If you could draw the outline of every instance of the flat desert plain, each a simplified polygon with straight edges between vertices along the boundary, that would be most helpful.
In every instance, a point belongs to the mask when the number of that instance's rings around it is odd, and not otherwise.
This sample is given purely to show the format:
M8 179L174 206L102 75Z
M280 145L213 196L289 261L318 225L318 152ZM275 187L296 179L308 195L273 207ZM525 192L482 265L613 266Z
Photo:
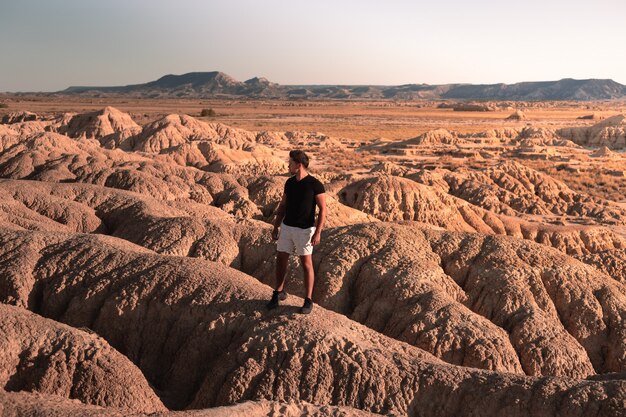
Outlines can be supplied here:
M118 97L19 95L0 98L0 234L0 415L319 416L625 416L626 410L626 104L617 102L392 102L216 100L138 100ZM287 178L288 151L301 148L313 158L309 171L325 185L328 210L326 225L313 255L316 278L311 315L298 314L303 294L301 272L294 256L287 275L287 299L271 312L264 306L271 296L276 252L271 223Z

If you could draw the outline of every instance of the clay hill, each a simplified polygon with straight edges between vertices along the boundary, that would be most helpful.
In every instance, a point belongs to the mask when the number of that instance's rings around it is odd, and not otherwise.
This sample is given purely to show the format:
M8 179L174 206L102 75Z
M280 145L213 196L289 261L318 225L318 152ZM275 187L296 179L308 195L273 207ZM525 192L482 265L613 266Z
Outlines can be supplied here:
M102 87L74 86L60 92L64 94L103 95L129 95L133 97L212 98L227 97L278 98L355 99L413 99L512 100L598 100L623 98L626 94L626 87L612 80L592 79L584 80L566 79L542 82L524 82L513 84L491 84L487 85L453 84L438 85L414 84L395 86L361 85L280 85L258 77L241 82L222 72L196 72L179 75L166 75L154 81L134 85Z
M624 416L626 408L626 208L618 202L591 195L531 166L544 155L561 158L559 164L621 162L622 155L598 144L597 149L581 148L579 135L566 139L556 130L523 127L464 134L441 128L403 141L356 145L343 139L305 132L252 132L173 113L140 126L125 112L107 106L99 111L47 117L12 115L0 130L0 415L306 416L371 415L424 416ZM273 280L275 251L270 222L286 182L287 151L297 146L313 155L311 170L326 186L329 220L312 258L317 271L312 315L298 315L303 293L299 267L292 258L287 281L288 297L277 310L266 310ZM366 154L375 162L350 171L332 165L341 157L357 159ZM613 139L621 122L607 119L605 124L579 127Z
M621 149L626 147L626 115L617 115L599 122L592 126L587 128L573 128L560 130L559 134L570 139L576 143L588 146L605 146L614 149Z

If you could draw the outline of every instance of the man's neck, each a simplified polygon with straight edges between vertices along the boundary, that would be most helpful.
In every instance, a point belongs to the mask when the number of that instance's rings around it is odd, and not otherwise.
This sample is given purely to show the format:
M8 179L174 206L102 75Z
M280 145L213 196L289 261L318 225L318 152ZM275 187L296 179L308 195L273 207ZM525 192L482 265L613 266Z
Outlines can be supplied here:
M295 175L296 179L299 181L308 175L308 173L306 170L302 169L303 170L298 170Z

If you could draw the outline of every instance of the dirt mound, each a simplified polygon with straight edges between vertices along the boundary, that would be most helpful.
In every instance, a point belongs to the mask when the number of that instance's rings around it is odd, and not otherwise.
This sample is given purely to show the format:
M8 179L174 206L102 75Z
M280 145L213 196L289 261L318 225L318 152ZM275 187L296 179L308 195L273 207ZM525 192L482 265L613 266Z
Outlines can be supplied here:
M527 118L524 112L520 110L517 110L506 118L509 120L526 120Z
M93 140L82 139L74 140L62 135L47 132L27 138L0 156L0 177L21 179L25 178L53 182L85 182L142 193L159 199L171 201L191 201L206 204L215 204L236 215L244 217L253 217L260 212L247 198L248 191L239 184L235 178L227 174L203 172L191 167L183 167L167 163L160 163L151 158L117 150L104 150Z
M8 114L4 115L0 123L5 124L10 124L31 121L35 121L39 119L38 115L32 112L26 111L21 111L19 112L12 112Z
M411 169L395 163L387 161L382 161L372 168L371 173L379 173L396 176L405 176L411 173L412 171Z
M285 150L290 149L290 145L288 132L261 131L256 134L255 141L260 144L268 146L274 149L283 149Z
M497 214L444 193L440 189L420 184L406 178L387 176L374 176L357 181L345 187L337 193L342 203L372 215L383 221L399 221L408 220L421 222L444 228L451 231L476 232L486 234L507 235L535 241L561 250L565 253L579 255L603 250L620 249L626 247L626 241L614 232L604 228L579 226L573 227L558 226L542 223L533 223L516 217Z
M378 151L384 154L392 153L391 154L411 155L423 152L422 147L427 146L449 146L467 142L463 139L459 138L457 134L444 129L436 129L424 133L414 138L403 141L386 144L376 147Z
M13 193L9 190L3 187L0 191L0 224L6 227L21 229L47 231L57 231L68 232L73 230L55 219L64 220L68 223L81 224L85 221L89 224L92 219L89 213L84 213L83 209L80 205L64 204L58 204L54 198L45 197L37 202L38 207L44 201L46 201L44 208L41 213L30 209L22 202L15 200ZM97 230L97 227L91 230L88 226L87 231Z
M211 172L221 172L243 176L275 175L284 173L288 171L287 163L283 159L276 157L270 149L262 145L250 145L247 150L233 149L221 144L207 141L195 141L164 150L154 160L174 162L182 166L190 165Z
M620 114L621 115L616 115L608 118L592 126L592 128L622 128L626 127L626 115Z
M481 132L475 133L470 135L471 139L472 138L499 139L499 141L494 141L494 143L507 142L519 136L520 130L516 128L508 127L504 127L502 128L497 128L491 129Z
M577 258L586 263L595 267L595 268L623 284L626 284L626 251L617 249L618 250L612 250L602 251L594 253L590 253L578 256Z
M115 137L126 137L131 136L140 132L141 128L128 114L112 107L106 107L100 111L76 114L69 119L66 124L62 124L57 128L57 132L73 138L78 138L83 137L89 139L97 139L103 143L107 143Z
M14 130L10 127L5 125L0 125L0 138L8 136L14 136L18 135L18 132Z
M50 121L30 121L26 122L22 122L9 125L12 129L16 131L23 137L32 135L38 133L49 131L54 131L53 123Z
M613 160L618 159L620 159L620 156L616 153L612 151L608 148L608 147L604 146L603 147L596 150L590 154L591 157L598 158L604 158Z
M438 190L404 178L383 175L379 175L355 182L340 190L338 194L340 201L349 206L372 215L383 221L411 220L427 223L457 231L474 231L479 230L488 234L492 229L481 220L479 224L472 225L466 221L459 210L458 205L452 198ZM474 210L467 204L463 204L468 214ZM477 213L472 213L475 217Z
M417 137L404 142L405 144L428 145L433 145L446 144L450 145L460 143L459 138L453 133L445 129L437 129L435 130L429 131Z
M203 204L212 204L238 217L249 218L261 218L263 210L250 200L248 190L241 184L246 182L224 174L212 174L189 167L181 167L142 156L117 150L110 151L101 148L95 141L84 139L74 140L62 135L47 132L32 136L14 146L0 156L0 175L5 177L34 179L58 182L85 182L147 194L155 198L171 201L191 201ZM433 212L418 199L415 204L422 217L404 211L406 207L397 209L391 214L376 213L362 207L353 207L384 220L414 220L423 221L452 230L479 231L486 233L505 233L513 236L527 237L558 247L568 253L576 254L613 249L619 240L604 232L595 230L591 232L577 228L569 229L531 225L512 219L496 218L491 214L480 211L478 206L466 205L460 209L461 218L456 214L448 216L443 206ZM362 216L354 213L348 216L338 213L336 225L349 224L363 221ZM366 190L369 199L377 200L379 193L390 193L390 185ZM610 222L615 215L609 205L599 210L598 217ZM440 198L427 190L422 188L418 193L424 193L423 199ZM403 187L416 188L415 184L406 182ZM361 183L356 184L357 195ZM583 209L593 213L583 204ZM594 241L589 241L588 236L593 236ZM459 202L451 201L453 207ZM427 220L432 214L433 220ZM336 206L344 211L343 206ZM387 206L383 211L391 209ZM346 202L339 196L342 203Z
M207 123L187 115L177 114L171 114L145 126L140 134L132 139L133 143L131 149L141 151L154 153L190 142L198 140L210 141L235 150L250 150L250 147L257 143L257 134L243 130L234 128L218 123Z
M564 139L557 134L555 130L544 128L537 128L529 126L524 128L512 142L513 143L523 147L540 146L555 146L578 147L574 142Z
M503 411L502 404L517 403L520 413L505 407L509 415L549 415L556 407L573 416L585 415L590 406L607 416L618 416L623 410L621 405L626 396L626 384L621 380L585 381L546 378L538 379L446 365L421 350L384 337L339 315L317 308L312 315L293 319L282 313L296 310L302 300L292 298L281 311L266 313L263 305L270 293L269 289L247 276L222 265L194 259L165 257L122 250L123 241L114 247L96 237L7 231L0 234L3 252L15 246L31 247L30 256L23 259L31 273L20 277L26 295L36 287L43 295L37 308L43 314L77 327L88 326L140 366L147 378L162 392L164 401L171 406L197 408L230 404L251 398L288 399L327 404L337 403L379 413L393 412L412 416L457 415L461 408L467 413L496 414ZM573 314L572 319L578 320L582 316Z
M404 327L386 322L387 313L377 315L367 307L371 301L348 294L324 294L330 288L354 288L356 284L337 283L337 280L351 280L351 275L343 276L341 271L361 271L360 262L380 264L381 271L371 278L358 278L375 281L393 269L395 278L403 275L387 253L402 253L403 268L411 272L403 279L407 281L402 286L393 280L383 279L394 288L400 289L414 286L409 281L419 278L421 269L426 267L425 276L431 275L437 264L429 266L430 248L425 254L417 251L415 237L422 232L411 231L404 233L394 229L390 238L384 226L374 230L367 226L362 233L359 228L341 233L334 238L336 232L328 232L320 249L321 258L316 257L316 263L322 266L318 276L321 288L328 288L315 296L323 305L345 314L350 314L350 306L356 306L363 311L370 311L366 316L356 315L350 317L386 334L417 345L452 363L510 372L522 372L517 357L499 328L474 316L459 304L465 298L454 283L441 272L439 280L444 284L445 291L438 290L437 302L424 300L419 303L427 305L422 312L408 312L397 307L401 299L408 303L412 296L405 291L395 295L393 289L381 290L396 299L397 314L405 323ZM98 209L98 214L110 233L160 253L185 255L213 260L237 267L264 280L271 281L273 266L273 245L269 239L269 226L246 224L240 225L226 218L200 220L187 217L181 211L135 195L114 190L99 190L96 186L60 184L52 186L45 184L27 186L24 182L5 182L3 187L21 201L39 201L48 195L59 201L63 196L66 202L78 198L85 204ZM445 312L446 325L434 339L430 339L415 330L408 331L408 319L423 325L422 320L430 320ZM466 326L476 322L479 329L453 331L457 335L464 335L450 345L439 342L433 346L428 341L446 338L451 326ZM538 366L546 372L581 372L575 368ZM17 270L24 274L23 266L9 262L5 272L13 276ZM337 259L322 258L334 253L342 255L343 262L355 263L349 266L337 266ZM342 248L346 246L358 248L354 254L357 258L351 259ZM378 244L383 244L378 254L367 254ZM300 279L292 279L295 291L300 291ZM46 212L43 206L28 205L38 212ZM345 239L354 239L353 235L362 237L348 245ZM473 338L478 332L483 334L476 342ZM465 346L460 355L457 344ZM503 259L502 264L508 266L511 262ZM505 256L497 251L491 256ZM416 302L411 300L407 308ZM368 236L377 240L369 241ZM578 373L570 375L585 376Z
M134 143L133 150L155 153L196 140L215 138L219 136L218 132L206 123L187 115L171 114L145 126L141 134L134 138Z
M590 127L568 128L561 129L557 132L562 136L569 139L578 144L584 146L605 146L611 149L622 149L626 148L626 115L617 115L606 119Z
M585 377L596 372L623 372L626 366L626 353L620 342L623 335L610 335L602 317L609 313L616 321L626 308L623 286L602 273L563 254L532 243L509 238L442 232L411 224L392 225L380 223L335 229L325 234L314 261L319 267L314 299L323 305L384 334L419 347L450 363L516 373ZM288 292L301 294L301 281L296 268L288 278ZM250 271L265 282L270 282L268 270ZM551 351L550 358L538 352ZM612 359L604 356L609 351Z
M355 224L376 222L380 221L376 217L372 216L343 204L333 196L328 195L326 199L327 211L326 227L337 227Z
M210 123L207 125L218 133L217 137L212 141L227 146L232 149L244 149L252 143L258 142L258 139L263 135L241 129L239 129L219 123Z
M7 149L19 142L20 138L18 132L4 125L0 125L0 152L4 152Z
M439 169L435 170L418 170L405 177L414 181L428 186L433 187L444 193L449 194L449 186L444 177L449 171L445 169Z
M75 181L80 174L88 165L90 173L114 164L112 160L117 164L122 164L128 161L146 159L119 151L112 152L101 149L97 141L85 139L72 139L66 136L50 132L44 132L28 136L0 155L0 176L6 178L27 178L45 181Z
M129 409L138 412L153 412L166 410L161 402L149 386L140 371L123 356L110 347L108 343L96 336L41 317L17 307L0 304L0 326L3 336L0 340L0 383L4 389L11 391L33 391L76 399L88 404Z
M54 230L83 233L103 233L119 237L156 252L171 255L200 257L240 268L245 257L247 268L253 268L259 255L263 260L273 255L274 246L270 241L269 230L271 226L258 222L239 222L222 211L214 207L202 205L198 208L188 204L165 203L139 194L84 184L55 184L24 181L14 181L0 180L1 187L0 196L6 201L0 204L0 218L7 227L35 230ZM224 201L233 203L234 199L227 192ZM19 268L19 259L9 263L13 268ZM256 250L246 250L254 246ZM216 198L223 198L217 193Z
M351 414L343 405L371 412L434 416L464 414L553 415L555 411L572 415L596 414L621 416L626 395L626 360L624 239L618 235L626 214L619 205L579 193L546 175L514 163L494 165L494 160L479 160L478 145L489 146L494 159L514 150L568 144L552 131L530 128L481 134L430 131L397 147L406 155L423 152L432 170L417 169L414 159L393 157L398 164L384 163L368 173L319 173L327 188L329 217L313 259L318 276L313 298L318 304L311 316L295 316L303 289L297 265L292 264L288 281L289 298L277 312L264 309L273 279L275 248L267 222L283 193L284 151L297 145L320 152L316 162L345 152L344 141L311 132L250 132L173 114L138 130L132 127L90 140L85 132L75 139L52 132L25 133L71 125L77 114L56 119L0 125L0 176L12 179L0 179L0 301L25 307L43 316L97 332L141 369L165 404L176 409L228 405L247 400L272 400L218 410L222 413ZM478 157L461 167L437 168L438 159L447 154ZM606 227L549 224L566 216L574 222ZM0 405L8 395L28 395L0 392Z
M520 213L546 215L550 214L575 216L583 218L591 218L602 224L622 224L626 219L626 211L614 203L574 191L565 184L545 174L513 161L507 161L482 170L473 170L462 168L453 171L447 171L442 175L449 187L449 193L473 204L494 212L514 216Z
M135 128L123 130L114 134L98 138L104 147L110 149L118 148L127 151L135 151L159 154L155 159L162 162L194 167L204 170L241 175L278 174L286 171L286 163L268 148L255 142L255 137L252 133L230 128L220 124L209 124L186 115L172 114L149 124L139 131Z
M262 222L250 221L246 222L238 221L217 208L205 205L173 202L167 203L138 194L85 184L55 184L25 181L0 180L0 221L4 226L18 229L111 234L162 254L199 257L251 271L265 263L273 264L274 244L270 238L270 226ZM379 220L343 205L329 195L327 225L331 227L370 222ZM232 193L237 191L229 189L215 193L215 204L233 204L237 199ZM259 205L263 202L258 200L269 193L270 188L251 183L249 188L259 190L251 196ZM272 214L279 200L270 198L264 210L266 220ZM266 177L266 182L271 182L274 178ZM282 193L282 184L277 187ZM225 210L239 210L234 207Z

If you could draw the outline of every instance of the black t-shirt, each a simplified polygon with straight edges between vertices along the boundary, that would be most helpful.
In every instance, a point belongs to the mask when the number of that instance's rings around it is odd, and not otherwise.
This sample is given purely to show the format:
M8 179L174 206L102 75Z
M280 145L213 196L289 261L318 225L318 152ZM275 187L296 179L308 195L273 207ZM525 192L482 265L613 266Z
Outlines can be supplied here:
M310 174L298 181L295 176L290 177L285 183L284 192L286 196L286 212L283 221L284 225L306 229L315 226L315 209L316 207L315 196L325 192L323 184L311 175Z

